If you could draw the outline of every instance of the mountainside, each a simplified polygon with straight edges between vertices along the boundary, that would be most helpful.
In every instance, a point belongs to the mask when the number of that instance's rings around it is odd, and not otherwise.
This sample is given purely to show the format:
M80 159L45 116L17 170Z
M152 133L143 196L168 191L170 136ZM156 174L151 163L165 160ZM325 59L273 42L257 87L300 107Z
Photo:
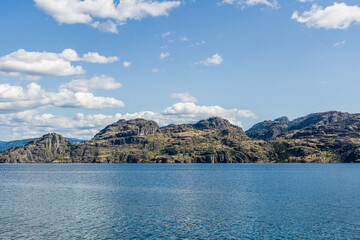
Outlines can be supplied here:
M7 142L5 141L0 141L0 152L2 152L13 147L18 147L26 145L27 143L33 140L35 140L35 138L30 139L16 140Z
M45 162L43 163L52 162L71 162L70 154L75 145L68 141L62 136L55 133L49 133L38 139L31 141L22 147L12 148L0 154L0 163L28 163Z
M266 140L274 146L274 149L277 154L277 161L292 162L306 161L307 162L356 162L360 160L360 114L353 114L331 111L330 112L316 113L290 121L285 121L281 122L277 120L271 121L267 121L257 124L246 132L251 138Z
M215 117L201 121L196 124L171 125L164 127L159 127L156 122L142 119L128 120L121 120L107 127L101 131L91 140L78 145L72 155L74 162L155 162L159 163L172 162L206 162L210 163L221 162L270 162L271 148L265 141L251 141L246 135L241 128L231 125L229 121Z
M29 139L18 140L10 141L0 141L0 152L2 152L11 148L15 147L19 147L23 146L32 141L36 139L37 138L31 138ZM64 138L67 140L75 144L78 144L85 141L86 140L75 139L77 138Z
M266 162L360 162L360 114L353 114L332 111L328 112L311 114L307 116L290 121L286 116L270 121L265 121L255 125L245 133L240 127L232 125L229 121L217 117L213 117L194 124L171 125L160 128L156 122L142 119L121 120L108 126L95 135L93 139L75 145L60 135L53 133L45 135L41 138L32 141L22 147L12 148L0 154L0 162L73 162L96 163L231 163Z

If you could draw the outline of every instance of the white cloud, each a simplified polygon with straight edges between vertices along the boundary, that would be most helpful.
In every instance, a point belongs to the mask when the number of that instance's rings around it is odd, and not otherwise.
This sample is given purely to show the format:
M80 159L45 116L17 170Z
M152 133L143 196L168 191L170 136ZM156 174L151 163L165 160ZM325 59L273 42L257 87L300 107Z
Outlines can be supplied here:
M159 57L160 59L164 59L170 56L170 53L168 52L163 52L165 53L161 53Z
M333 46L337 47L341 47L341 46L345 45L346 41L347 40L342 40L344 41L334 43Z
M108 21L102 22L97 21L91 24L91 26L98 29L102 32L106 32L113 33L117 34L118 32L117 24L110 20L106 20Z
M80 79L72 80L71 82L65 83L60 86L60 89L65 89L75 91L87 92L90 89L101 89L110 90L117 89L121 87L121 83L116 82L116 80L112 77L111 77L104 75L99 75L101 76L96 76L88 80L86 79Z
M40 114L35 111L27 111L16 113L0 114L0 125L2 128L2 138L15 139L33 137L38 137L49 132L56 132L68 137L75 137L83 139L89 139L94 136L97 132L106 126L121 119L127 119L142 118L158 122L160 126L171 124L194 123L202 119L214 116L218 116L227 119L233 124L241 126L240 118L256 118L256 116L251 110L230 109L226 109L216 105L212 106L197 105L193 102L179 102L159 112L145 111L124 114L118 113L113 115L95 114L86 115L82 113L78 113L74 117L56 116L52 114Z
M69 51L65 50L60 54L44 52L28 52L23 49L20 49L15 52L0 58L0 71L12 73L24 73L34 75L41 75L64 76L80 74L85 72L81 66L75 66L71 65L69 58L74 57L69 55Z
M303 3L308 2L313 2L315 0L298 0L298 1Z
M49 75L50 76L65 76L82 74L86 72L80 65L74 66L71 62L78 61L82 61L94 63L111 63L119 60L118 57L105 57L96 52L90 52L83 55L83 57L79 57L76 51L72 49L64 49L61 53L43 52L28 52L22 48L16 51L0 58L0 72L4 72L10 75L17 76L24 74L39 76Z
M180 41L185 42L186 42L190 40L186 37L182 37L181 36Z
M129 68L131 66L131 62L127 61L125 61L124 60L123 65L125 68Z
M212 66L221 64L223 61L222 57L216 53L212 56L203 61L198 62L195 64L201 64L207 66Z
M37 81L41 79L42 78L41 76L33 75L26 75L24 76L20 75L19 78L20 80L31 81Z
M161 33L162 38L165 38L171 35L174 35L176 33L173 31L170 31L166 32L162 34Z
M200 106L190 102L179 102L165 109L161 113L162 115L167 116L171 118L177 119L178 122L183 122L187 121L189 122L193 122L213 116L217 116L222 117L227 119L234 124L241 125L238 119L244 117L250 117L254 118L257 116L249 110L229 109L225 109L217 105L213 106Z
M153 68L151 71L151 72L156 73L161 72L165 72L165 69Z
M119 58L115 56L111 57L100 56L99 53L95 52L89 52L85 54L84 54L82 58L80 59L79 60L92 63L100 63L102 64L111 63L115 62L119 60Z
M261 5L265 5L273 8L277 8L278 6L278 2L275 0L222 0L221 4L228 4L233 5L231 4L236 4L244 6L250 6Z
M20 77L21 75L20 73L16 72L4 72L0 71L0 76L7 77Z
M206 43L204 40L202 41L198 41L191 45L191 47L202 45Z
M118 32L117 27L119 25L125 24L127 20L140 20L145 17L149 16L153 17L164 16L168 16L170 11L174 8L179 7L182 1L167 1L137 0L123 0L119 1L109 0L34 0L36 6L44 11L55 19L58 23L73 24L79 23L88 24L102 31L116 33Z
M190 93L174 93L169 96L172 98L179 99L181 103L182 102L188 102L193 103L197 102L197 99L189 94Z
M95 95L87 90L92 89L110 89L119 88L121 85L109 77L102 76L100 77L95 77L89 80L75 80L69 83L61 85L58 92L48 92L42 89L41 86L34 82L27 85L27 88L6 84L0 84L0 113L20 112L33 109L41 109L53 107L72 108L98 109L109 108L117 108L124 107L124 103L121 101L114 98L93 96Z
M305 23L309 27L331 29L347 29L351 24L360 23L360 7L356 6L349 6L344 3L334 3L333 5L328 7L324 8L315 4L311 8L309 11L306 11L299 15L298 11L295 11L292 15L291 19L296 20L301 23Z

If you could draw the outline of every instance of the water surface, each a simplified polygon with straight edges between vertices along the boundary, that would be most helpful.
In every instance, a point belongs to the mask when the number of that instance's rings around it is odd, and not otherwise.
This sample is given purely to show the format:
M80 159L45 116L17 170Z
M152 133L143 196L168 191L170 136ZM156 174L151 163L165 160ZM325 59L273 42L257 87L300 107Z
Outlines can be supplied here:
M0 164L0 239L136 239L140 238L163 239L310 239L354 239L360 237L360 164L162 164Z

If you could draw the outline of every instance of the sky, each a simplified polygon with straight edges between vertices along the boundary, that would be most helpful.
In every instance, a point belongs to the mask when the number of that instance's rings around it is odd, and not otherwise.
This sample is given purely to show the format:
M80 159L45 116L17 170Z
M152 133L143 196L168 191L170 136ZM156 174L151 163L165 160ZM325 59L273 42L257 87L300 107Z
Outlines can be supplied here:
M335 1L331 0L99 0L5 0L0 3L0 140L6 141L41 136L49 132L55 132L68 137L90 139L102 128L121 119L143 118L157 121L162 127L169 124L192 123L213 116L223 117L246 130L257 122L287 116L292 119L312 113L333 110L355 113L359 112L360 90L360 3L354 0Z

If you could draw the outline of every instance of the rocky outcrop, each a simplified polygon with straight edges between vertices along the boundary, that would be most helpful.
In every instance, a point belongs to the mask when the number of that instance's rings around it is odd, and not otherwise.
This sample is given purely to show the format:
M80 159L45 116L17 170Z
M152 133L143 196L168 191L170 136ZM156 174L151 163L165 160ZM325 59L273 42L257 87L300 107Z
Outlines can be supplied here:
M154 134L159 128L158 124L154 121L149 121L142 119L134 119L132 120L120 120L117 122L108 126L102 130L97 134L94 136L93 140L97 140L126 137L131 136L138 136L145 135Z
M249 137L256 139L260 139L265 140L272 139L277 137L283 133L288 129L289 120L286 116L279 118L272 121L270 120L264 121L254 125L253 127L249 129L246 133Z
M358 115L333 111L317 113L312 114L290 121L287 117L283 117L276 119L272 121L270 120L264 121L254 125L254 126L245 132L250 137L254 139L261 139L266 140L273 139L277 137L281 137L298 130L304 131L305 130L310 130L310 136L315 131L319 129L333 129L337 124L337 129L344 130L351 126L351 121L358 121Z
M254 139L265 139L272 144L277 155L277 162L358 162L360 159L360 155L357 154L360 147L360 114L352 114L333 111L316 113L303 117L288 122L280 128L276 127L278 131L276 137L268 137L262 132L271 131L277 126L276 123L272 125L260 124L247 131L247 134Z
M219 117L212 117L206 120L202 120L195 124L194 123L194 128L201 129L228 129L231 125L229 121L225 119L223 119Z
M67 141L64 137L58 134L53 133L49 133L38 139L31 141L24 146L20 147L12 148L0 154L0 163L18 163L57 162L71 162L70 154L74 146L71 142Z
M0 154L0 162L70 162L93 163L239 163L262 162L360 162L360 114L351 114L331 111L313 114L290 121L286 116L270 121L265 121L257 124L245 133L240 127L233 125L227 120L217 117L213 117L193 124L170 125L163 127L159 127L156 122L142 119L122 120L108 126L95 135L93 139L75 145L67 141L60 135L52 133L30 142L22 147L12 148Z
M251 141L240 127L234 126L227 120L215 117L193 124L171 125L159 128L155 122L142 119L137 119L128 121L122 120L105 128L90 141L78 145L72 153L73 162L100 162L111 163L116 162L123 163L128 162L132 163L137 162L177 163L182 162L220 162L224 163L237 162L269 162L270 145L264 150L266 143L257 141Z
M294 130L303 129L310 126L321 126L330 125L353 117L353 115L346 113L334 111L330 111L328 112L318 113L314 113L294 120L289 122L288 121L289 130Z

